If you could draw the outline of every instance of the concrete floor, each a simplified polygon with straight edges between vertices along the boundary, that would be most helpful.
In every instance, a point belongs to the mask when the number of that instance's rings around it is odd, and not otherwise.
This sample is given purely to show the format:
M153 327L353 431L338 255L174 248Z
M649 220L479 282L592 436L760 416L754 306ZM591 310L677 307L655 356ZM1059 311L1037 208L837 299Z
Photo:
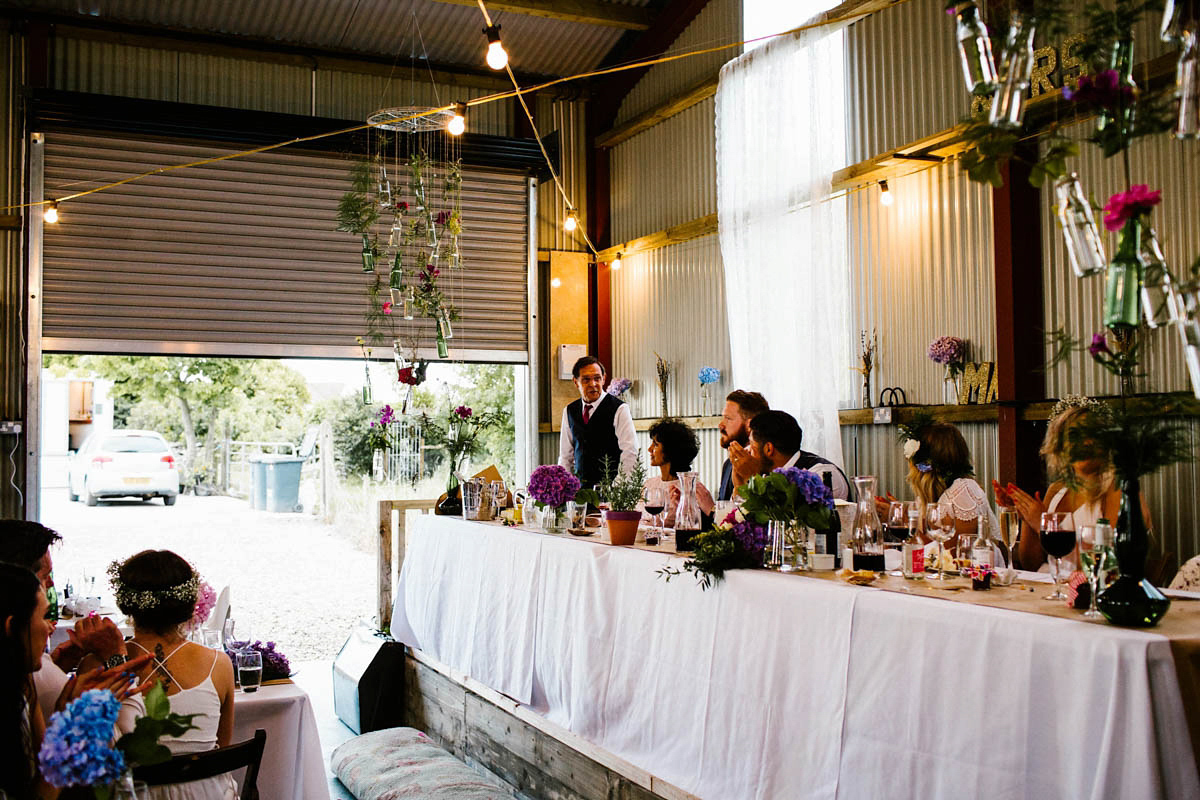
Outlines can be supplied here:
M355 800L329 770L330 756L339 745L355 736L354 732L337 718L333 704L332 681L332 660L302 662L297 664L298 670L293 681L308 693L312 702L320 737L324 766L329 779L331 800Z

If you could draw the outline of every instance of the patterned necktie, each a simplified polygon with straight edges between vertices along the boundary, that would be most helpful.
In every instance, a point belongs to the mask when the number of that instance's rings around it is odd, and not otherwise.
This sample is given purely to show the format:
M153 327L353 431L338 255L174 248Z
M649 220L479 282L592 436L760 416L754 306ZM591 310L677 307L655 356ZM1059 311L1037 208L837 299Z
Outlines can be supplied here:
M590 412L591 406L585 403L582 416L584 424L588 424L590 417Z

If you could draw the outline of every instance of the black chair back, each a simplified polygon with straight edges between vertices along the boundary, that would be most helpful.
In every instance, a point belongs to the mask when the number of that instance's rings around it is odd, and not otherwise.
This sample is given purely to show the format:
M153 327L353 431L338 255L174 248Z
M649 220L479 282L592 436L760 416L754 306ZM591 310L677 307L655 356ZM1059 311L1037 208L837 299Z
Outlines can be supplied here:
M260 800L256 785L266 738L266 731L259 728L252 739L226 747L200 753L178 755L166 762L154 765L134 767L134 779L143 781L149 786L156 786L183 783L204 779L231 772L244 767L247 769L241 788L240 800Z

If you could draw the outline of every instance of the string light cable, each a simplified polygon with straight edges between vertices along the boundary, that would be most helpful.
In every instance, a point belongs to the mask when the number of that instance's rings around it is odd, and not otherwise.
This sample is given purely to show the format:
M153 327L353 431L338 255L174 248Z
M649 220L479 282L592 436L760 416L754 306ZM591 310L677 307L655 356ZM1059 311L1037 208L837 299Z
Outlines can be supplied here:
M799 26L782 32L720 45L611 66L606 68L553 79L521 89L514 79L514 89L481 96L465 102L469 107L518 98L528 113L523 97L562 84L644 68L742 47L746 45L814 29L852 22L863 17L862 13L852 13ZM51 202L63 203L161 174L255 155L289 146L362 131L379 127L379 123L366 123L286 140L253 148L175 165L163 166L89 189L59 197L55 201L45 200L2 206L5 211L49 206ZM394 124L453 111L457 104L449 104L390 121ZM551 173L557 177L539 136L539 144ZM896 0L892 5L898 5L909 0ZM482 0L477 0L482 8Z

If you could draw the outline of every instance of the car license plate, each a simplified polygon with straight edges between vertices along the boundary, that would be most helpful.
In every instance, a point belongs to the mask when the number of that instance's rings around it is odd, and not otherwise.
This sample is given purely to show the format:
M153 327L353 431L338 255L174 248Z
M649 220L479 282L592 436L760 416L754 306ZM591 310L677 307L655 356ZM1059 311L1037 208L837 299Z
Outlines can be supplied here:
M149 477L125 477L122 482L126 485L146 485L150 484L151 480Z

